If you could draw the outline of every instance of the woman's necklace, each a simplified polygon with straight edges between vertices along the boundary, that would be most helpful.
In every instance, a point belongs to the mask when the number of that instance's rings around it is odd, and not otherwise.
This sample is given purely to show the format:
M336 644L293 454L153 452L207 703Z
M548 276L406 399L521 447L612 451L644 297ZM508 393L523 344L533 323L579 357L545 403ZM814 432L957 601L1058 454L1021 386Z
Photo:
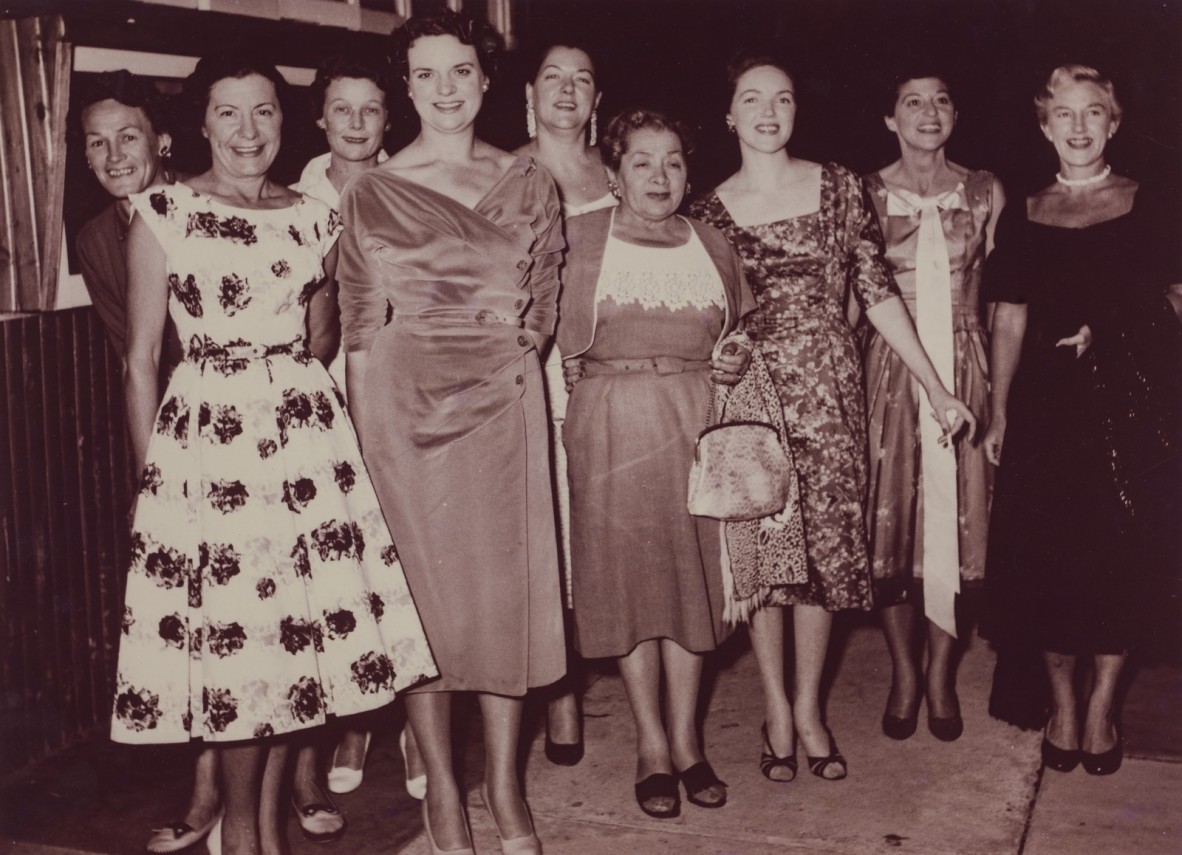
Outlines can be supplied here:
M1076 179L1071 179L1065 178L1061 172L1056 173L1056 180L1061 184L1070 187L1084 187L1096 184L1101 182L1108 178L1112 171L1111 165L1106 165L1104 169L1098 174L1086 178Z

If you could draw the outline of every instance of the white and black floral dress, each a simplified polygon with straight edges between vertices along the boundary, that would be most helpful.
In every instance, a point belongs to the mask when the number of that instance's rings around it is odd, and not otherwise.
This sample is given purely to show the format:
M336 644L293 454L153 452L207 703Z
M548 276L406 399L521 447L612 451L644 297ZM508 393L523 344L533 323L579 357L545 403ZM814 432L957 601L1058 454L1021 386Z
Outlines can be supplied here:
M283 210L236 209L179 184L135 196L132 203L161 243L167 258L169 307L187 356L171 377L150 440L135 513L112 729L113 740L134 743L251 739L323 724L327 714L346 715L383 706L402 689L436 676L434 662L338 391L304 344L307 300L323 276L323 260L339 233L339 220L328 207L308 197Z

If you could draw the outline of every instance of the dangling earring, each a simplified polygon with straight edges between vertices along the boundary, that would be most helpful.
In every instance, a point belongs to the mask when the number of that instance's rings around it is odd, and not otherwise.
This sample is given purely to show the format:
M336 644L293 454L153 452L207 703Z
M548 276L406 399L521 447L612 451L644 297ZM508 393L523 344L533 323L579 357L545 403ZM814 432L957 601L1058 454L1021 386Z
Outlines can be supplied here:
M692 191L692 185L688 180L686 183L684 194L687 197L691 195Z
M597 140L597 113L593 110L590 120L590 126L588 146L595 147Z
M618 199L622 197L621 196L618 184L614 178L609 178L608 183L608 188L611 195Z
M726 120L726 125L729 132L733 134L736 133L736 128L734 120L728 117Z
M536 117L533 104L527 101L526 117L527 133L530 139L535 139L537 135Z
M165 145L167 146L162 147L159 154L162 160L168 160L171 155L171 149L169 145Z

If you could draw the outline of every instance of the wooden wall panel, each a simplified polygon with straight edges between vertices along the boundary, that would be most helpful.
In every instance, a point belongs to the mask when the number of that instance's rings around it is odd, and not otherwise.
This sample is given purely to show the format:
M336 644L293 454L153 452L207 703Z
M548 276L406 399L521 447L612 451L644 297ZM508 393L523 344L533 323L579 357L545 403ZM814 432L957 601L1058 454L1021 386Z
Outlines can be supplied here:
M0 321L0 627L4 644L0 648L0 775L107 728L113 682L127 554L127 513L131 499L131 473L118 365L92 308L11 318Z

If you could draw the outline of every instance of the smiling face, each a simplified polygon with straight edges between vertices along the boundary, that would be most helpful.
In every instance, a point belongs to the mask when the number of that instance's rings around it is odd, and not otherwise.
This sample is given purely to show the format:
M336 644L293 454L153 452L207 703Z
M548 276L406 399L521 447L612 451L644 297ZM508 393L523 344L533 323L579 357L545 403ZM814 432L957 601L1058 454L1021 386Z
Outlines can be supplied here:
M472 125L479 111L488 83L480 67L476 50L473 46L464 44L451 35L421 36L410 47L407 53L409 76L408 81L409 95L423 124L440 132L449 133L465 130Z
M344 77L331 80L325 91L323 117L317 122L325 131L330 149L334 155L347 161L364 162L376 158L388 120L385 93L369 78Z
M558 130L580 130L586 126L602 95L597 88L593 65L585 51L573 47L555 46L548 51L533 83L526 86L527 101L533 104L538 124Z
M792 134L796 111L795 87L791 78L783 71L773 66L764 65L751 68L738 78L727 119L733 124L741 145L761 152L772 153L785 147Z
M111 98L89 105L83 112L81 118L85 139L85 150L87 162L104 189L115 198L122 199L146 189L154 183L160 168L161 150L168 146L170 138L167 134L157 135L143 109L125 105Z
M687 184L686 160L680 138L673 131L643 128L630 132L627 138L627 148L621 157L617 178L621 204L641 218L655 222L666 219L675 213L683 199Z
M1078 170L1102 164L1105 146L1118 127L1120 121L1113 117L1111 100L1104 89L1091 81L1072 81L1057 88L1046 105L1046 119L1042 126L1043 132L1055 148L1063 167Z
M274 84L260 74L251 74L241 78L225 78L216 82L210 89L202 130L203 135L209 140L214 169L234 178L264 177L278 153L281 141L282 114Z
M945 145L955 125L957 116L952 97L946 84L937 77L910 79L899 86L893 115L885 117L886 126L898 136L900 146L925 151L936 151Z

